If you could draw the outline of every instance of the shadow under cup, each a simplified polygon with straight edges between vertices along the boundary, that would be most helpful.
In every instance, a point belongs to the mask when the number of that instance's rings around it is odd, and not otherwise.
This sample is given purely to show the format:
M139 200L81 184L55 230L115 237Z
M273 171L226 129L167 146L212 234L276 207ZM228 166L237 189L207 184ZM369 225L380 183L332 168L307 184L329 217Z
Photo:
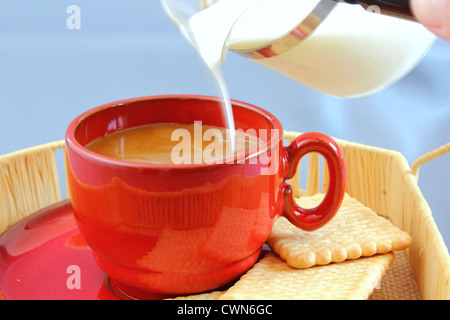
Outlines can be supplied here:
M319 139L331 139L318 133L304 137L288 147L282 146L283 130L279 121L271 114L250 104L232 101L236 128L263 134L258 137L268 142L266 146L240 158L234 158L211 164L150 164L124 161L105 157L83 147L95 139L116 131L150 124L167 123L191 124L201 120L203 125L226 127L220 100L212 97L175 95L129 99L100 106L84 113L70 123L66 135L67 179L75 218L81 234L92 249L96 262L109 278L111 286L124 297L147 299L162 295L182 295L214 290L231 282L247 271L258 259L262 246L268 237L276 217L283 214L296 225L306 230L313 230L328 222L335 214L343 198L345 186L345 169L338 145L327 147L314 147ZM302 209L296 205L286 180L293 176L296 164L303 155L317 150L326 158L329 168L330 184L319 213L313 209Z

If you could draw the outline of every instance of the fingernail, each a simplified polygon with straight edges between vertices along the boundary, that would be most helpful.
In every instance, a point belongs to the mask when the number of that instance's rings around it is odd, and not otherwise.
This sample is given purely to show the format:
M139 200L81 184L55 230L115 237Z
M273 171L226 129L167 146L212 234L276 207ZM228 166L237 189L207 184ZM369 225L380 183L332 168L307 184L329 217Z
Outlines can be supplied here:
M414 13L420 22L429 28L438 30L445 27L448 12L448 8L450 1L448 0L412 0L412 8Z

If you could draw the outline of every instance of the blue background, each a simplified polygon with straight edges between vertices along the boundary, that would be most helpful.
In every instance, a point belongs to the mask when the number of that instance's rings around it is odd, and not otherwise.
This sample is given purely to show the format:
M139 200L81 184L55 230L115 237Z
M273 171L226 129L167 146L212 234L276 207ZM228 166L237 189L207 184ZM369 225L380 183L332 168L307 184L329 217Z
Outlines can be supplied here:
M125 98L161 94L178 93L218 95L209 76L194 50L190 47L164 13L158 0L132 0L128 1L106 0L67 1L61 0L0 0L0 154L57 140L63 139L66 127L73 118L86 110L101 104ZM410 164L420 156L450 141L450 42L439 39L425 58L410 74L394 85L380 92L364 98L348 99L328 97L233 53L229 54L223 68L232 98L252 103L270 111L281 120L285 129L299 132L320 131L337 138L398 151L404 155ZM434 217L448 247L450 241L450 187L450 155L447 154L423 166L420 172L419 185L432 210ZM81 10L81 30L69 30L66 26L67 6L77 4Z

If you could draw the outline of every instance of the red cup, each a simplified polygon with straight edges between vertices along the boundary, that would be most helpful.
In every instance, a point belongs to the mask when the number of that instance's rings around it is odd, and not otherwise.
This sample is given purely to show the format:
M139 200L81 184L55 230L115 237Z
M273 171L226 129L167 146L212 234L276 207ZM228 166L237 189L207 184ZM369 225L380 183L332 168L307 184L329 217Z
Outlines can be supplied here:
M342 202L345 190L345 165L343 156L337 144L329 137L320 133L309 133L299 136L287 147L283 147L283 130L279 121L267 111L244 102L232 101L236 128L256 132L268 145L244 155L215 163L173 164L148 164L119 160L99 155L85 148L88 143L97 138L116 131L149 124L164 123L190 124L200 120L205 125L225 127L220 100L214 97L173 95L138 98L109 103L95 108L79 116L69 124L66 134L66 155L68 162L68 184L75 218L81 234L92 249L97 263L109 278L113 288L124 297L148 299L161 295L178 295L198 293L216 289L230 283L251 268L258 258L262 247L269 235L276 217L283 215L293 224L306 231L312 231L324 225L334 217ZM309 152L318 152L326 159L329 170L329 186L323 202L315 208L303 209L295 203L287 180L293 177L299 160Z

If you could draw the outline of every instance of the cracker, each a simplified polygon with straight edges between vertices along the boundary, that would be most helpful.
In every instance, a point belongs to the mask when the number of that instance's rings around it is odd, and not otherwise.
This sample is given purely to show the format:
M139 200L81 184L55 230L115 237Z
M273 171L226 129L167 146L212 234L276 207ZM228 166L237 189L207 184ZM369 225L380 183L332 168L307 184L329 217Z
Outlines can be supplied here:
M366 300L380 283L383 276L394 259L394 253L390 253L332 264L304 269L292 268L275 254L270 252L223 294L218 300L307 300Z
M356 259L381 253L385 253L395 250L404 250L410 246L412 240L409 234L396 227L387 219L378 215L373 211L346 194L337 215L325 226L313 232L306 232L294 226L284 217L277 218L267 243L275 252L291 266L297 268L307 268L317 265L324 265L334 262L340 262L350 259ZM314 196L302 197L299 204L306 208L318 205L324 196L320 194Z

